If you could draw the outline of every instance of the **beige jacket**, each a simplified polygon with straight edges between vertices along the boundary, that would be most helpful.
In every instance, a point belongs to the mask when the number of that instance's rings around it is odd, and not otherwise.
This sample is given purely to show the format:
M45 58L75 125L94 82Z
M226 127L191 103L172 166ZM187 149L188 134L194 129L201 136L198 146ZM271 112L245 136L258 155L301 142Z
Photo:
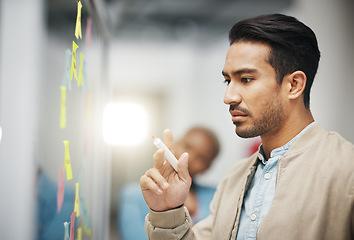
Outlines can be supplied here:
M335 132L327 132L317 123L305 131L278 162L277 183L275 194L269 212L260 225L257 234L257 239L315 240L337 240L354 239L354 145L344 139ZM247 159L241 160L235 163L226 176L220 183L210 206L211 212L210 216L193 227L186 207L159 213L151 211L146 217L145 228L149 239L163 240L176 239L190 240L194 239L205 240L235 240L237 231L244 194L251 182L256 169L257 153Z

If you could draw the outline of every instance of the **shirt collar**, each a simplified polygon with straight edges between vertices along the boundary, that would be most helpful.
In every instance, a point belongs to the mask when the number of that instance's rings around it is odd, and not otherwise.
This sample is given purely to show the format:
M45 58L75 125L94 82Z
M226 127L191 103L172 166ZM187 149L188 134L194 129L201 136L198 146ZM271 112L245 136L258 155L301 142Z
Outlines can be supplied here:
M272 150L270 155L270 159L274 159L274 158L278 159L283 156L286 152L292 145L302 133L306 131L309 127L317 123L315 122L313 122L308 125L299 133L292 139L289 142L282 146L278 148ZM265 156L262 144L259 147L259 152L258 157L261 162L265 165L267 162L267 160Z

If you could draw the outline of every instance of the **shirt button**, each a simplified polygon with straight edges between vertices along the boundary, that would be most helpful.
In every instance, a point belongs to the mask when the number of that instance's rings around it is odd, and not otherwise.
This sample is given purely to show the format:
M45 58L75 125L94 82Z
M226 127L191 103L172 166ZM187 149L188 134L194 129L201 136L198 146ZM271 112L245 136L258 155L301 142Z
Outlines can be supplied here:
M251 215L251 220L254 221L256 220L257 216L254 214Z
M264 176L264 177L267 181L270 177L270 174L268 173L267 172Z

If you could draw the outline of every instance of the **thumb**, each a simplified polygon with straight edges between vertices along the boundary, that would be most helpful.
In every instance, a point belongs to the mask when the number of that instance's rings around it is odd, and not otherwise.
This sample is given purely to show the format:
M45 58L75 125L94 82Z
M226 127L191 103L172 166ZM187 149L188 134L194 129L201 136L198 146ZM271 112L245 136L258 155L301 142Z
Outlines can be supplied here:
M191 180L191 178L189 174L188 167L188 162L189 156L187 152L184 152L179 159L178 164L178 174L181 179L187 183L190 184Z

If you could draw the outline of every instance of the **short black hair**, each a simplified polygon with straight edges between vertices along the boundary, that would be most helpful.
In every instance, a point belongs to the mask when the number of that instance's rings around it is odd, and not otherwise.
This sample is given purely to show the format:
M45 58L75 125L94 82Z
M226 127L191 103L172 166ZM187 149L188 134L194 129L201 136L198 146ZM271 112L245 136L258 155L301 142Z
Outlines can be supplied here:
M235 24L229 32L229 37L230 45L236 42L242 41L259 42L269 45L271 49L268 60L270 64L275 70L278 83L281 84L285 75L293 73L294 71L301 70L306 74L307 79L304 94L304 101L305 107L309 108L310 103L310 90L315 76L317 72L320 57L320 53L316 37L313 31L303 23L293 17L281 14L271 14L267 15L263 15L243 20Z

